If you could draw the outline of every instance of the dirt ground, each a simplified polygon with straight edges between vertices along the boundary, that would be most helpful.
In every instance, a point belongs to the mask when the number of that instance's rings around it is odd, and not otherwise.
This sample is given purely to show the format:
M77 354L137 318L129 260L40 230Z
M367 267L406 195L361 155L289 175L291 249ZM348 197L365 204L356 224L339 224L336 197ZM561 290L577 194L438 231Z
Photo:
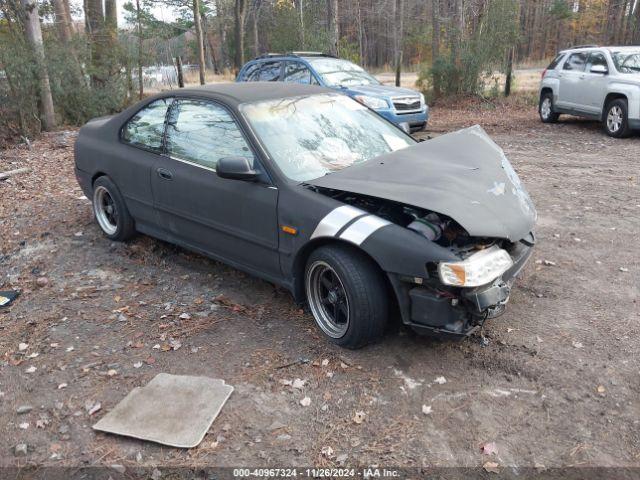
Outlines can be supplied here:
M357 351L342 350L323 340L310 315L301 311L287 292L221 264L142 235L124 245L104 239L73 176L73 132L49 134L36 142L0 152L0 171L29 166L32 172L0 182L0 290L18 288L22 293L12 306L0 310L0 466L83 466L92 465L153 466L292 466L296 465L463 466L480 468L489 461L506 473L526 467L597 466L640 466L640 311L638 307L640 260L639 135L619 141L606 137L596 123L566 117L557 125L540 124L534 107L514 101L498 105L472 100L458 107L434 105L430 130L437 134L479 122L505 150L538 207L537 245L532 259L517 282L506 313L485 326L486 345L476 337L458 342L433 340L400 328L391 332L379 343ZM135 387L145 384L160 372L225 378L236 389L199 447L189 451L93 432L91 426ZM284 384L297 378L305 381L300 390ZM14 451L16 444L27 444L27 453ZM357 412L365 412L360 424L354 420ZM311 398L308 407L299 403L304 397ZM33 407L24 414L19 407Z

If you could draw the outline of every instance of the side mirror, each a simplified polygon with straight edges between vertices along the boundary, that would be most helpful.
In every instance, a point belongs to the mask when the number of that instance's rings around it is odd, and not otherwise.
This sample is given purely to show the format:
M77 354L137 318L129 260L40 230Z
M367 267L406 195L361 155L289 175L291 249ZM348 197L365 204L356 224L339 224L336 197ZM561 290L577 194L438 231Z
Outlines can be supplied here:
M219 159L216 166L216 172L219 177L228 179L245 180L254 180L258 177L259 173L253 169L248 158L237 156L232 157L227 157Z
M608 74L608 69L606 66L602 65L593 65L592 67L591 65L590 71L591 73L602 74Z

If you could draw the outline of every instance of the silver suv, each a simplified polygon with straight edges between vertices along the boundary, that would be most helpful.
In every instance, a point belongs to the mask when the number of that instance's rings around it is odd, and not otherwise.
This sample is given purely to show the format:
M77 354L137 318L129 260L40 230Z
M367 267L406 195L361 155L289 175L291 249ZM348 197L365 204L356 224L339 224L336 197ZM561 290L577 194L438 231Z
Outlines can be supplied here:
M595 119L602 122L605 132L612 137L623 137L640 128L640 46L630 47L608 47L584 46L561 51L542 74L539 102L539 112L541 120L546 123L555 123L561 114L568 114Z

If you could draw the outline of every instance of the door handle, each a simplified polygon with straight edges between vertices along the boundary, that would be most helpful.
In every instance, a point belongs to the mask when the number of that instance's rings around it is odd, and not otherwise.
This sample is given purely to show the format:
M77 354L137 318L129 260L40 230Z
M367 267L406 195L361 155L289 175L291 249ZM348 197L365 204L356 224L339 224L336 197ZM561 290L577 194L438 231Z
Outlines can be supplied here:
M158 168L156 171L158 176L163 179L167 180L171 180L173 176L171 172L167 170L162 168Z

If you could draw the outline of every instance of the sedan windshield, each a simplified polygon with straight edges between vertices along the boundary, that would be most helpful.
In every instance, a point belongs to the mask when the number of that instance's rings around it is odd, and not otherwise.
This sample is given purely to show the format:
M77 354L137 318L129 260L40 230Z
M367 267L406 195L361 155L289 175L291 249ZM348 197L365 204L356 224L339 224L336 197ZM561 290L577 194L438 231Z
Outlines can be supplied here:
M307 181L353 165L361 163L386 153L408 147L416 143L410 136L349 97L337 94L310 95L241 105L241 110L273 159L287 177L296 181Z
M621 73L640 73L640 50L636 51L630 51L622 51L612 52L612 56L616 69Z
M327 86L338 87L344 86L377 85L381 83L356 64L345 60L330 58L320 58L310 60L311 64L324 81Z

